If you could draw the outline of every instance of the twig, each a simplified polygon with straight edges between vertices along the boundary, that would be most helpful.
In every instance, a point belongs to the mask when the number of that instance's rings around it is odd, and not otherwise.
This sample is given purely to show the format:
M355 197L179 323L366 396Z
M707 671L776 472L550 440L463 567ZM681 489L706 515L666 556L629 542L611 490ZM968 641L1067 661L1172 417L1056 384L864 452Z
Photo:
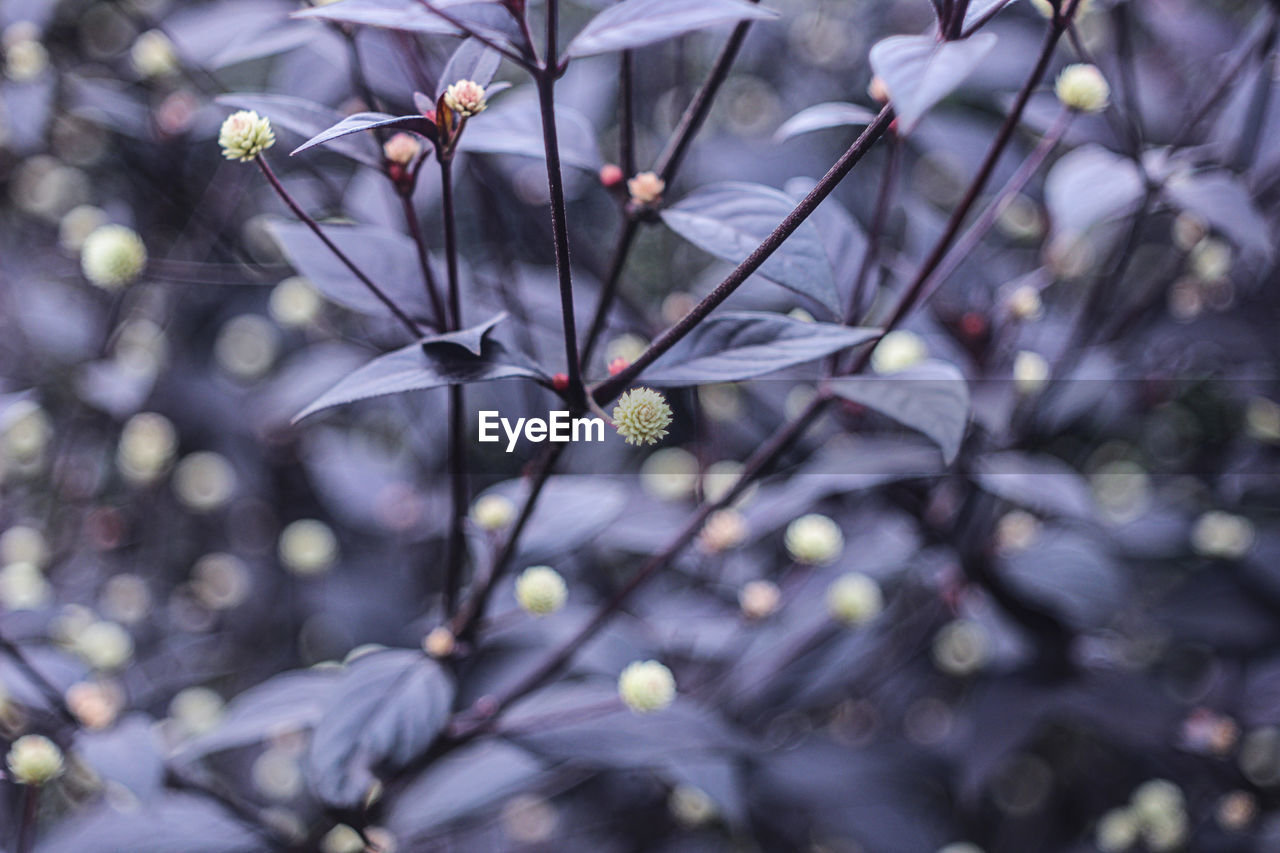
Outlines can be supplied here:
M466 553L465 524L468 507L468 489L466 471L465 393L462 384L450 384L449 389L449 458L451 505L452 514L449 533L444 592L445 613L453 613L457 605ZM448 329L461 330L463 321L461 306L456 216L451 156L441 155L440 162L449 309Z

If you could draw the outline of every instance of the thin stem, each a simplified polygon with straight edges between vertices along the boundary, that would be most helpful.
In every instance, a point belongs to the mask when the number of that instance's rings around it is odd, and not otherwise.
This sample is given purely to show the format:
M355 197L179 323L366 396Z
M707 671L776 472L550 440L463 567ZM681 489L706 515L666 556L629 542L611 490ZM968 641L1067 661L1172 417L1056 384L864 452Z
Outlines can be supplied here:
M901 158L901 146L895 137L890 143L886 166L882 178L875 210L870 226L865 253L852 289L852 294L846 317L846 325L852 325L864 312L865 292L873 270L879 265L880 245L891 209Z
M438 328L447 329L449 324L449 316L430 265L428 252L414 205L410 193L401 193L402 208L410 235L415 244L425 289L432 306Z
M620 102L619 147L620 163L624 174L629 177L633 176L637 169L635 152L636 134L634 102L634 58L632 50L622 51L620 62Z
M965 18L966 18L970 0L956 0L952 9L946 32L946 38L949 40L955 40L960 39L963 35Z
M711 292L684 317L654 340L645 352L625 369L591 390L596 403L603 404L613 399L639 376L649 365L683 338L751 276L805 221L857 164L872 146L887 130L892 120L892 109L887 105L813 189L754 251Z
M963 30L960 38L966 38L972 35L983 27L998 14L1010 5L1015 0L1003 0L1005 1L992 6L984 12L968 27Z
M1208 91L1199 105L1182 124L1180 131L1171 144L1176 148L1185 145L1197 127L1213 110L1224 102L1223 96L1247 63L1256 53L1265 59L1276 39L1278 18L1274 13L1268 13L1270 17L1269 24L1257 38L1243 49L1236 58L1227 65L1217 83Z
M444 594L445 613L453 613L457 605L466 553L465 529L469 492L466 473L466 432L465 421L466 407L463 385L454 384L449 386L449 459L452 513L448 542ZM455 330L462 328L456 215L451 158L446 156L440 160L446 265L448 278L449 328Z
M612 256L607 276L603 284L591 325L581 351L581 361L585 370L589 370L591 356L606 326L609 312L615 298L628 255L640 228L640 219L627 213Z
M39 798L41 787L33 785L24 785L21 795L21 820L18 831L15 847L16 853L29 853L35 838L39 812Z
M306 214L284 187L269 165L264 155L259 154L255 161L266 178L276 192L298 219L304 222L335 256L396 318L414 338L422 338L425 333L423 327L406 313L345 254L323 231L313 218Z
M0 635L0 648L43 696L56 714L72 725L78 725L78 720L68 707L62 692L42 673L34 665L20 646L4 635Z
M554 107L555 71L544 69L537 74L537 84L542 120L552 223L563 324L563 331L570 401L581 407L585 401L578 348L574 308L566 207ZM556 3L552 0L548 4L548 56L554 56Z

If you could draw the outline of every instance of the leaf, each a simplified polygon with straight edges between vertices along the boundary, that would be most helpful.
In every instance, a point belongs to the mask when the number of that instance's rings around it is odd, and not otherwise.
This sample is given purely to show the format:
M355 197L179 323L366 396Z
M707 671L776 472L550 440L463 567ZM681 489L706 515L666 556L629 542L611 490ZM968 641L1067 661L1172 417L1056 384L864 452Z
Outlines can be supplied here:
M705 251L725 261L736 264L746 259L796 206L794 201L782 192L763 185L739 182L726 182L703 187L660 213L664 223L678 234ZM760 276L817 301L839 315L840 305L829 260L817 228L807 220L759 269Z
M462 36L462 31L428 8L428 4L412 0L342 0L338 2L309 8L292 13L293 17L373 27L398 31ZM483 8L494 4L483 0L431 0L430 6L440 9L463 6L481 8L452 11L452 16L465 21L488 36L495 35L503 42L507 39L492 27L499 26L509 18L505 10Z
M472 352L466 346L489 329L468 329L442 339L429 338L376 358L347 376L292 419L296 423L323 409L380 396L449 385L491 381L508 378L538 378L543 375L522 356L512 352L498 341L483 338L479 355ZM489 320L489 328L497 321Z
M303 671L283 674L245 691L230 702L222 719L216 728L179 746L175 757L185 760L266 741L274 737L310 729L319 721L338 682L338 675L324 671Z
M1051 168L1045 179L1045 200L1054 233L1082 234L1097 223L1123 215L1134 208L1144 193L1143 180L1138 169L1131 161L1096 144L1086 144L1064 155Z
M343 674L328 709L314 731L307 758L307 774L312 789L324 802L337 807L355 807L367 796L379 770L394 771L407 765L429 748L449 718L455 688L451 678L440 665L417 651L396 649L370 653L352 662Z
M145 714L133 713L122 718L109 729L102 731L80 729L75 738L75 753L78 759L90 768L98 779L119 784L144 801L152 799L163 788L165 765L163 756L165 751L153 719Z
M774 140L781 142L812 131L844 126L861 126L873 122L877 114L868 109L854 104L842 102L827 102L804 109L783 123L774 134Z
M728 312L710 317L644 371L646 381L674 387L712 382L728 382L744 380L808 362L869 341L879 336L879 330L848 327L829 323L806 322L783 315L764 312Z
M394 301L412 317L421 318L433 316L423 285L417 252L412 240L399 232L378 226L321 224L322 231ZM324 245L305 223L273 219L268 224L268 230L280 244L283 254L298 273L309 280L331 301L356 312L377 317L387 317L387 308Z
M885 82L898 117L900 133L909 133L928 110L956 89L981 63L994 48L997 38L992 34L981 34L959 41L939 41L930 35L889 37L875 44L870 51L870 62L873 70Z
M1004 558L1001 563L1000 573L1016 590L1028 598L1051 608L1077 628L1097 628L1103 626L1124 599L1124 585L1119 566L1092 541L1074 532L1058 530L1045 531L1034 546Z
M952 364L936 360L929 360L896 373L882 376L859 376L833 379L830 384L831 389L842 398L871 408L910 428L922 433L939 445L948 466L955 459L967 429L970 408L968 385L962 373Z
M323 144L357 133L383 127L392 127L412 131L432 141L436 138L436 124L421 115L393 116L377 112L362 112L351 115L309 139L291 152L291 156Z
M629 494L618 483L596 476L558 475L548 478L520 540L520 557L528 561L546 561L556 556L570 552L599 536L626 508ZM527 494L527 482L520 480L497 485L493 491L504 494L520 505Z
M1015 0L971 0L965 14L964 29L968 30L976 25L985 18L990 19L1017 1Z
M567 48L566 57L581 57L635 48L715 25L740 21L776 18L776 13L743 0L625 0L600 13L588 23Z
M300 98L283 95L251 93L231 93L215 98L218 103L241 109L252 110L271 119L274 128L282 128L307 139L315 136L345 119L342 113L317 103ZM383 161L372 138L356 137L339 141L331 145L331 149L363 164L381 169Z
M543 772L543 764L524 750L500 740L489 740L465 746L434 763L397 796L387 815L386 826L403 842L417 840L490 805L507 799L534 784Z
M501 63L501 55L474 37L464 40L454 52L439 77L436 94L437 98L442 95L448 86L460 80L471 80L485 87L489 86Z
M479 153L517 155L545 160L545 151L541 115L534 95L526 88L505 98L500 106L489 109L476 119L470 120L459 142L460 150ZM597 170L601 163L594 131L589 120L579 112L569 107L557 105L555 111L561 158L564 164L591 171Z
M1269 258L1273 255L1273 246L1267 221L1258 210L1248 189L1231 173L1223 171L1177 174L1165 184L1164 189L1172 204L1197 215L1225 233L1243 250Z
M171 853L179 849L185 853L266 853L273 846L207 796L173 793L165 795L155 802L120 811L106 799L98 807L59 823L36 848L37 853Z
M1080 474L1064 462L1054 457L1042 454L1034 455L1010 451L984 455L974 461L973 480L984 490L1017 505L1043 515L1056 515L1087 520L1093 518L1095 514L1092 492Z
M484 341L490 331L509 316L507 312L503 311L484 322L466 329L442 334L426 338L421 342L424 344L451 343L461 347L477 357L481 355Z

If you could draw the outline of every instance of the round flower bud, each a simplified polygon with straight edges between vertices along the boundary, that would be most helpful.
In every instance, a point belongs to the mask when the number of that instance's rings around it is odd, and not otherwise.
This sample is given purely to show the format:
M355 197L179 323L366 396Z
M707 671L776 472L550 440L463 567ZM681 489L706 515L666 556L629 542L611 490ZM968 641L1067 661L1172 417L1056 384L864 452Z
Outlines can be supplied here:
M95 206L85 204L74 207L59 220L59 245L70 252L80 253L85 241L92 232L110 221L106 212Z
M778 586L772 582L765 580L753 580L745 584L739 592L738 598L742 614L749 619L764 619L776 612L781 600L781 592Z
M0 562L5 564L18 563L28 563L38 568L43 568L48 564L49 548L44 536L37 529L24 525L16 525L0 533Z
M926 344L920 336L910 331L896 330L885 335L877 345L871 356L871 365L874 371L882 375L896 373L914 366L928 357L929 352Z
M303 277L295 276L281 281L272 291L269 301L268 310L272 318L281 326L292 328L303 327L313 323L322 308L322 298L310 281Z
M935 636L932 647L932 657L937 667L945 673L956 676L963 676L971 674L982 667L986 660L988 648L988 640L986 630L977 622L965 619L960 619L951 622L941 628Z
M1219 801L1215 816L1220 827L1229 832L1240 832L1246 830L1258 814L1258 804L1256 798L1247 791L1238 790L1225 794Z
M312 519L293 521L281 533L278 544L278 555L285 568L298 575L307 576L323 573L334 565L338 557L338 545L336 536L331 528L324 522Z
M1280 405L1264 397L1254 396L1248 402L1245 414L1245 423L1248 434L1254 440L1267 443L1280 443Z
M883 610L883 597L878 583L873 579L860 573L852 572L842 575L832 582L826 593L826 603L828 611L832 617L849 626L859 626L875 618Z
M345 824L338 824L322 837L320 844L320 853L363 853L366 849L364 841L356 830Z
M704 499L709 502L718 502L726 497L737 485L741 479L744 467L741 463L734 460L722 460L709 465L702 478L702 490ZM744 504L753 487L751 487L735 500L736 505Z
M698 544L703 551L710 554L717 554L737 547L745 541L748 531L746 520L741 513L732 509L723 509L712 513L707 519L699 535Z
M567 596L567 587L561 575L552 568L545 566L536 566L525 569L515 580L515 595L520 606L526 611L536 616L540 616L556 612L564 606Z
M388 162L402 166L406 166L412 163L421 154L422 146L418 139L414 135L404 132L398 132L383 144L383 155Z
M640 387L623 394L612 413L615 428L628 444L637 445L654 444L667 435L673 412L662 394L649 388Z
M628 191L631 199L637 205L651 205L660 201L666 187L665 182L653 172L641 172L627 182Z
M693 454L682 448L673 447L657 450L645 459L640 471L640 480L642 488L651 495L661 500L673 501L685 499L694 493L698 477L698 463Z
M134 644L132 637L127 630L117 623L103 620L90 623L74 634L73 649L85 662L95 669L102 671L111 671L119 669L128 663L133 656Z
M602 186L611 189L618 186L623 182L625 175L621 168L615 164L607 164L602 166L599 172L598 177Z
M209 451L198 451L183 458L176 467L173 478L174 491L181 502L194 512L203 513L211 512L222 507L230 500L236 485L236 475L229 462L222 455Z
M1038 393L1048 381L1050 371L1050 367L1046 359L1038 353L1024 350L1018 352L1015 356L1013 367L1013 377L1015 389L1021 394L1030 395Z
M188 687L175 694L169 705L169 714L173 719L180 731L187 736L196 736L209 732L219 724L224 716L225 702L217 692L205 687Z
M1225 279L1230 273L1232 266L1232 250L1228 244L1220 240L1212 238L1205 238L1195 245L1190 254L1189 263L1192 272L1200 280L1206 282L1216 282Z
M473 116L485 110L487 106L486 94L483 86L471 80L460 80L448 86L444 96L445 104L454 112L464 117Z
M819 514L808 514L792 521L786 529L784 540L786 549L795 562L807 565L816 565L832 563L840 554L844 546L843 535L838 525L829 517Z
M1019 320L1028 321L1039 319L1043 313L1043 306L1039 290L1031 285L1021 285L1013 290L1005 302L1011 316Z
M130 483L142 485L153 482L167 470L176 452L178 440L176 431L170 419L155 413L140 413L130 418L123 428L117 452L117 465L123 477Z
M65 770L63 754L60 748L46 737L38 735L25 735L13 743L7 755L6 762L12 779L22 785L41 786L61 776Z
M1141 833L1142 825L1138 816L1131 808L1120 808L1109 811L1101 817L1095 831L1095 845L1104 853L1118 853L1129 850L1136 844Z
M85 277L90 283L109 291L116 290L134 281L142 272L147 262L147 249L136 231L124 226L111 224L99 227L86 238L81 249L81 268Z
M191 587L200 603L211 610L224 610L238 607L248 596L251 585L250 571L243 561L233 555L224 553L210 553L201 557L192 568Z
M28 82L36 79L42 75L48 67L48 52L44 44L33 38L24 38L6 43L5 52L5 76L18 83Z
M887 103L890 99L890 94L887 86L884 80L878 75L874 75L871 79L867 89L868 95L876 102L882 104Z
M268 118L259 116L255 111L242 111L231 114L222 124L218 141L226 159L247 162L254 160L261 152L273 146L276 140Z
M672 789L668 799L668 807L673 817L684 826L694 828L705 825L716 816L716 807L714 801L702 790L691 785L679 784Z
M81 725L91 730L102 730L110 727L116 720L124 705L124 697L122 691L113 681L82 681L74 684L67 690L66 697L67 705Z
M625 704L637 713L645 713L663 710L674 701L676 694L676 685L671 671L658 661L635 661L622 670L618 682L619 694Z
M433 658L446 658L453 654L456 647L456 638L451 630L443 626L438 626L428 633L423 641L423 650Z
M1220 511L1211 511L1200 516L1193 528L1191 535L1192 548L1199 554L1208 557L1231 560L1242 558L1251 549L1254 539L1254 529L1249 520L1240 516Z
M52 425L43 408L33 400L25 399L14 403L0 413L0 449L5 457L17 462L35 462L41 457L52 435Z
M1040 15L1046 18L1052 18L1054 14L1054 9L1049 0L1031 0L1032 5ZM1085 15L1091 11L1093 4L1092 0L1080 0L1077 4L1075 15L1075 20L1079 20ZM1064 8L1067 0L1061 0L1061 7Z
M612 340L607 344L605 356L607 361L622 360L629 364L639 358L648 349L648 344L643 337L632 334L623 334Z
M513 502L504 495L496 494L482 495L475 501L471 510L471 517L480 528L487 531L496 531L506 527L515 519L516 508Z
M1135 789L1131 797L1131 803L1135 811L1144 822L1149 822L1154 819L1158 819L1171 812L1183 809L1185 802L1182 791L1175 783L1162 779L1151 779Z
M10 611L26 610L39 610L48 605L52 598L52 589L38 568L31 563L15 562L4 566L0 571L0 604Z
M1039 520L1033 515L1021 510L1012 510L1001 517L997 524L993 539L996 551L1002 554L1009 554L1024 551L1033 545L1039 538L1042 526Z
M172 43L164 33L158 30L152 29L140 34L131 47L130 56L133 67L142 77L153 78L168 76L176 72L179 67Z
M238 379L249 381L260 378L268 372L275 361L279 347L278 331L267 319L255 314L245 314L233 318L223 325L215 342L214 355L220 367Z
M1095 113L1105 110L1109 104L1110 88L1105 78L1096 66L1081 63L1071 65L1064 69L1058 78L1055 87L1057 96L1064 106L1080 112Z

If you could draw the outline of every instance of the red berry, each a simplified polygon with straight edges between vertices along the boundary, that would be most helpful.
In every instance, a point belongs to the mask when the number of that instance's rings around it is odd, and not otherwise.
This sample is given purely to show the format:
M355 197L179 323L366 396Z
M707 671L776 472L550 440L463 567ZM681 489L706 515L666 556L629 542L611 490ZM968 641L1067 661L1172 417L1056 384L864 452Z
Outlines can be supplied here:
M609 374L613 376L617 375L628 367L630 363L627 359L619 357L612 360L608 366Z
M620 185L623 181L625 176L621 168L614 164L607 164L600 169L599 176L599 180L604 187L611 189Z
M563 392L567 390L569 386L569 377L564 373L556 373L552 379L552 384L554 389L559 392Z
M979 337L985 333L987 329L987 323L985 317L976 312L967 312L962 316L960 325L963 333L970 338L975 338Z

